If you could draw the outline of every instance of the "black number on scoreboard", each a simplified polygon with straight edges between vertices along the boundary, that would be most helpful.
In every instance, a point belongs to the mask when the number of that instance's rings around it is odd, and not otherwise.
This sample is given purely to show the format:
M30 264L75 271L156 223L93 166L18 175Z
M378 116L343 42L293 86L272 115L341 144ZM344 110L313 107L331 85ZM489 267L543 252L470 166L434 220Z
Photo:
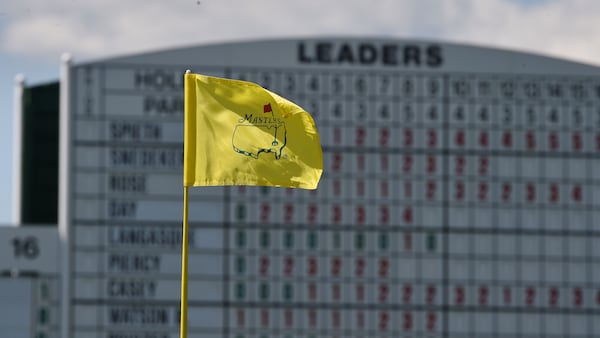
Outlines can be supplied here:
M35 259L39 256L40 250L37 237L29 236L24 238L14 238L12 241L14 257L17 258Z

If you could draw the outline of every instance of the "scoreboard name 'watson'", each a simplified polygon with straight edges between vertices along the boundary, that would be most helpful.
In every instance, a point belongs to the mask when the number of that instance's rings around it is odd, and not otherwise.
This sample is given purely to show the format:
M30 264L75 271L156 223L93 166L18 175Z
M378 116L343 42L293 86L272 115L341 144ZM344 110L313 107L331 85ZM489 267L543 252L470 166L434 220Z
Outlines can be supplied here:
M443 62L442 50L441 46L433 44L423 46L414 44L401 45L389 43L380 44L370 43L360 43L356 44L346 43L322 42L299 42L297 45L297 58L299 63L308 64L339 64L374 65L378 64L386 66L413 66L440 67Z

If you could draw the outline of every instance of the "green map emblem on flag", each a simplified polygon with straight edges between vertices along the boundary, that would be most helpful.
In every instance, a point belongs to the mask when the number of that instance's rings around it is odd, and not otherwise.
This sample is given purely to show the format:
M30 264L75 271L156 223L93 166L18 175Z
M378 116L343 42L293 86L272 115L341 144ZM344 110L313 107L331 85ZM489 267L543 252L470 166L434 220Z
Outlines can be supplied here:
M237 153L257 159L263 153L273 153L278 161L282 157L282 152L287 142L287 134L286 125L284 119L280 117L276 117L270 103L263 106L263 115L259 116L251 114L245 114L243 118L239 120L234 130L232 138L232 144L233 148Z

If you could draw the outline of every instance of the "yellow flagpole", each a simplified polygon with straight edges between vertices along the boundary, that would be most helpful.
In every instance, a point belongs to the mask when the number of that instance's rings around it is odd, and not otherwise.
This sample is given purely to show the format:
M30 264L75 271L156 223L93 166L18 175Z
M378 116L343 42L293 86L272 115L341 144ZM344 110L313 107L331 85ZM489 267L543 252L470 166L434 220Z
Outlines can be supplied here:
M183 220L182 239L181 284L181 297L180 302L181 306L180 313L180 338L187 338L187 310L188 288L187 282L188 280L188 213L188 186L184 186L184 199Z

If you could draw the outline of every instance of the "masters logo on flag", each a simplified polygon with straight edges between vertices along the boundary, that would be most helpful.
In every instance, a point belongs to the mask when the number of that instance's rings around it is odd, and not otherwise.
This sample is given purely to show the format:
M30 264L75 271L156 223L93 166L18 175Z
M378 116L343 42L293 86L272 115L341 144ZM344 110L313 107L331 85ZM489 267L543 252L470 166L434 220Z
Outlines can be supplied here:
M233 149L239 153L256 159L262 153L273 153L276 159L280 159L283 149L286 144L286 127L284 119L275 116L270 103L263 106L264 114L271 114L268 116L256 116L252 114L245 114L236 126L232 139ZM264 140L261 140L259 144L252 143L253 137L250 137L256 134L264 136Z
M314 121L310 115L299 106L253 83L212 77L196 74L185 74L184 186L247 185L277 186L310 189L316 189L322 172L322 153L319 136Z

